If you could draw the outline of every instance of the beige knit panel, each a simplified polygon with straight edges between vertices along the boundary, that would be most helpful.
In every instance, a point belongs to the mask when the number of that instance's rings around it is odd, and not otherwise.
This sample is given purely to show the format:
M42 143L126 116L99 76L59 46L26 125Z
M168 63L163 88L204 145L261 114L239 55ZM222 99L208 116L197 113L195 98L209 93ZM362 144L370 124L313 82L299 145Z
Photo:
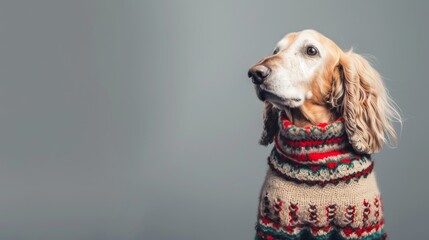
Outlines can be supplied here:
M353 228L360 228L375 224L383 217L381 200L379 190L375 178L374 171L365 178L360 178L358 182L351 180L349 184L342 182L337 185L329 184L323 187L317 185L311 186L304 184L298 184L286 180L268 168L266 179L261 190L259 210L260 218L264 217L270 219L279 219L280 226L290 226L304 224L309 224L321 227L328 225L332 222L336 225L342 227L349 226ZM298 217L295 223L292 218L294 207L297 203L298 210L295 212ZM276 207L281 201L281 209L276 216ZM331 220L327 216L332 215Z

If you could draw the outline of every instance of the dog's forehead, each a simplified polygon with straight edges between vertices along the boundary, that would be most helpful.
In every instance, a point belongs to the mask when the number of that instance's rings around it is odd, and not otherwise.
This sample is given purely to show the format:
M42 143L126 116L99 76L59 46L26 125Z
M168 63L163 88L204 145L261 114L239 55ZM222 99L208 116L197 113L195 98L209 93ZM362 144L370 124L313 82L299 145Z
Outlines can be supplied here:
M311 42L313 43L322 42L325 37L321 34L318 32L314 30L305 30L303 31L290 33L286 35L277 43L276 47L279 48L286 48L287 46L291 46L292 44L297 43L299 44L305 42Z
M294 42L297 36L297 33L290 33L286 35L276 44L277 49L278 48L284 48L289 45L293 42Z

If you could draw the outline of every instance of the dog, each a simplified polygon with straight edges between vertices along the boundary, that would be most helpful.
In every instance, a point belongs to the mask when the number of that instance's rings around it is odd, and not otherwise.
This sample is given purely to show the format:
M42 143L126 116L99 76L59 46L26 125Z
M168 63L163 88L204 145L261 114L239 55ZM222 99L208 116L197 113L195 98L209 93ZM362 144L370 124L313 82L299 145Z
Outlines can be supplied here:
M260 192L255 239L318 239L360 239L371 240L388 238L384 228L383 207L379 190L373 169L374 165L371 154L377 152L387 143L396 143L397 139L393 121L402 122L396 106L389 96L379 74L366 59L352 50L345 52L331 40L314 30L289 33L278 42L272 55L263 58L249 69L248 75L254 85L257 96L265 104L264 117L264 129L259 143L266 146L274 142L274 147L268 159L268 168L263 186Z

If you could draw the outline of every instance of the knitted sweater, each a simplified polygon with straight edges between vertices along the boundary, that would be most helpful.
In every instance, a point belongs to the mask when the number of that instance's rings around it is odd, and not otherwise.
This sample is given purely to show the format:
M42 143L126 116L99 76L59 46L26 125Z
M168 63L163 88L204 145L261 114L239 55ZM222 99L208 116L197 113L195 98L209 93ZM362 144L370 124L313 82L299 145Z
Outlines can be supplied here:
M387 235L383 229L384 225L381 198L373 170L374 165L370 155L358 154L354 151L348 140L342 118L332 123L324 123L307 127L295 127L282 113L279 119L280 129L279 133L275 138L275 145L268 159L269 166L264 184L261 190L258 217L256 225L256 240L263 239L269 240L286 239L312 239L321 240L334 239L349 240L354 239L365 240L386 239Z

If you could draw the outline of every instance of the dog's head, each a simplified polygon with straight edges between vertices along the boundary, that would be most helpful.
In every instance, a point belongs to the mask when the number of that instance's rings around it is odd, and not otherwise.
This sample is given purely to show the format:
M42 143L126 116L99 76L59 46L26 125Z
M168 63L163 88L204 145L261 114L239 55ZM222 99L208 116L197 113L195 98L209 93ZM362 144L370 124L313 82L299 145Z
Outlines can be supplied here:
M344 118L346 129L350 142L356 151L363 153L371 153L379 151L384 143L390 140L396 141L396 135L391 123L392 119L400 121L400 117L386 91L380 76L363 57L351 51L343 52L334 42L313 30L306 30L298 33L290 33L278 42L274 50L273 54L262 59L250 68L248 74L254 84L258 98L266 103L264 118L264 131L260 142L263 146L271 143L278 130L277 121L278 111L294 108L300 108L305 105L323 107L336 115ZM319 114L316 112L310 112L310 114Z

